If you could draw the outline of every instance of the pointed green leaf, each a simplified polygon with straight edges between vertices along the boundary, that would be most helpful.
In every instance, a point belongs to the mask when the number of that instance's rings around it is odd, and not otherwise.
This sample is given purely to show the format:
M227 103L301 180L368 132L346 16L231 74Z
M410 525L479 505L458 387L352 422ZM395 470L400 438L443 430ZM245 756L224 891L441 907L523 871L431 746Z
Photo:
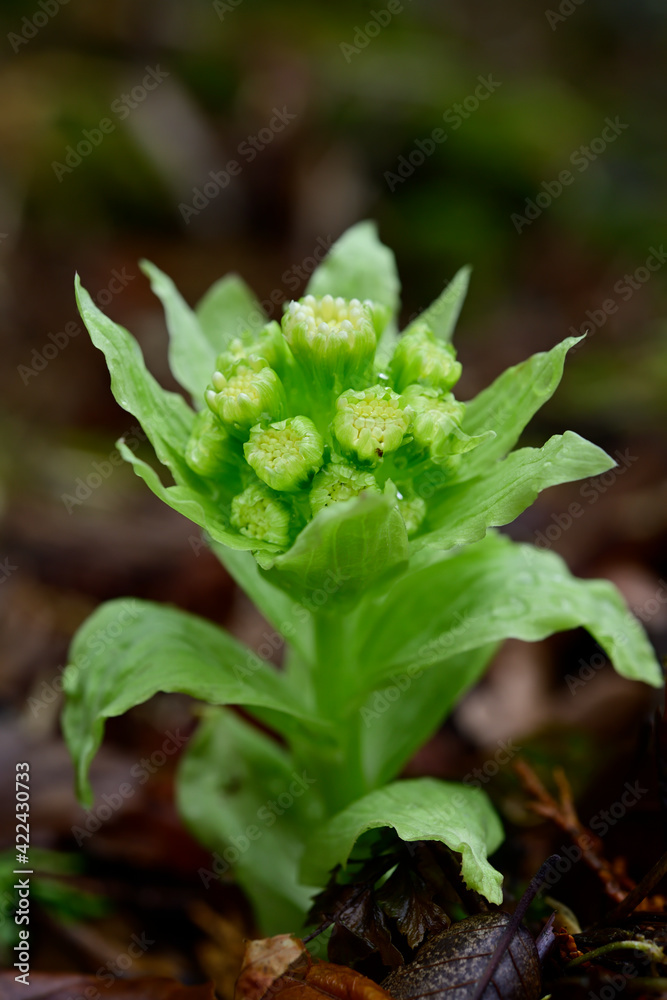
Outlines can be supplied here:
M104 353L111 377L112 392L119 405L138 419L154 447L158 458L176 476L180 474L185 481L199 479L187 468L183 455L196 416L181 396L163 389L146 368L140 348L129 332L111 320L96 306L87 292L81 285L77 274L75 285L79 310L94 345Z
M194 833L218 858L213 870L199 871L206 887L217 877L228 878L228 869L245 889L253 905L262 934L270 935L300 931L313 891L298 883L298 867L305 832L322 819L322 806L316 783L306 770L296 770L290 757L276 742L228 710L209 710L192 738L180 765L177 789L179 810Z
M451 341L454 330L466 297L471 271L470 267L466 266L460 269L435 301L425 310L416 319L406 330L419 323L427 323L436 336L447 342Z
M548 487L606 472L616 464L604 451L573 432L568 431L561 435L553 435L541 449L526 448L513 452L502 461L492 465L485 475L446 486L431 500L424 534L414 540L411 548L416 552L431 544L444 549L480 539L489 528L508 524L533 503L539 493Z
M204 393L215 367L216 351L205 335L196 315L182 297L172 280L149 261L140 261L141 270L149 277L153 291L163 304L169 336L169 362L172 373L181 386L189 392L195 405L200 409L204 404Z
M91 798L88 776L89 766L102 740L105 720L142 703L160 691L185 693L210 703L261 706L283 713L286 729L293 725L310 726L323 733L323 724L312 718L303 706L299 690L288 685L284 677L218 626L175 608L132 599L113 600L99 607L77 632L70 651L69 665L64 676L67 699L62 722L66 741L76 765L79 793L88 803Z
M465 433L474 436L490 429L496 432L495 438L487 441L466 456L457 473L457 478L462 479L485 473L493 461L504 456L513 448L530 419L553 394L562 377L566 354L571 347L580 341L582 337L569 337L549 351L535 354L525 361L506 370L488 387L467 403L462 428Z
M272 560L272 567L268 572L268 579L297 597L324 592L327 613L335 607L349 605L356 601L359 595L382 579L407 566L408 544L404 522L393 498L386 494L363 494L357 498L333 504L321 510L303 529L290 549Z
M267 318L258 300L244 281L237 274L229 274L213 284L200 301L195 310L198 321L216 356L223 350L230 340L241 336L245 331L257 332L266 324Z
M394 315L398 309L400 285L393 252L379 241L375 224L369 220L357 224L346 231L333 246L321 265L315 270L307 286L307 293L319 297L329 294L346 298L368 299L388 307Z
M368 830L392 826L403 841L433 840L442 842L461 855L462 874L467 886L479 892L494 904L502 902L502 875L489 864L487 856L498 848L503 838L502 827L485 793L475 788L428 778L420 778L395 782L369 793L320 826L306 846L301 871L302 880L310 884L325 884L329 872L338 864L345 865L359 837Z
M494 533L461 551L439 557L398 579L384 596L366 604L364 620L365 639L356 655L367 668L358 681L363 698L399 671L435 665L448 657L508 638L537 641L553 633L584 626L604 649L620 675L656 686L662 685L662 674L644 630L626 606L616 587L604 580L580 580L572 576L563 560L554 553L512 542L508 538Z
M117 444L122 457L132 465L136 474L144 481L155 495L165 503L205 530L216 541L235 549L275 553L281 550L271 543L249 539L231 527L229 521L230 511L229 494L221 485L200 479L191 473L190 478L194 485L179 484L170 486L165 486L156 471L147 463L140 458L120 440Z

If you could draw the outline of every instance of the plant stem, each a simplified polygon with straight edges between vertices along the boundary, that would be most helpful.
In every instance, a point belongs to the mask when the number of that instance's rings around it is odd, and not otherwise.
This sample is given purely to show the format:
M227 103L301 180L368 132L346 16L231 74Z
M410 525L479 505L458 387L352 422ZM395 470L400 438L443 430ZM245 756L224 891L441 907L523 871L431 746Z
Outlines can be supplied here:
M334 814L368 791L363 774L359 720L357 712L351 716L347 713L351 673L354 668L348 625L349 621L344 615L321 612L315 617L316 660L313 676L313 682L318 710L322 717L334 720L337 742L336 747L319 747L313 744L302 750L308 753L308 765L315 773L329 813Z

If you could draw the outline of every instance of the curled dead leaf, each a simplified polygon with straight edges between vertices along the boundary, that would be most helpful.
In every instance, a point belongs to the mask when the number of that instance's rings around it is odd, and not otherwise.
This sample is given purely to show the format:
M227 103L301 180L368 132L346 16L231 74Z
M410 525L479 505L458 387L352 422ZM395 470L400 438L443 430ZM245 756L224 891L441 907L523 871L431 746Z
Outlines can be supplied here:
M392 1000L389 994L380 986L349 968L331 963L313 960L300 940L285 934L272 938L251 942L247 946L244 963L237 985L235 1000L261 1000L268 997L284 1000L332 1000Z

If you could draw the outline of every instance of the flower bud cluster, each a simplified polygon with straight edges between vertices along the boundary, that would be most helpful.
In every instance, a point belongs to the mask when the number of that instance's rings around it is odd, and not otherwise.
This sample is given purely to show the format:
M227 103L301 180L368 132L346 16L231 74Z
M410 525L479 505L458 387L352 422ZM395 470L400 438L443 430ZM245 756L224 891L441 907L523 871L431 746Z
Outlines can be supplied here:
M399 339L387 371L373 368L378 338L387 312L371 301L308 295L286 306L282 323L269 322L258 334L230 340L218 361L205 395L206 408L198 414L185 457L193 471L210 480L233 485L237 492L231 506L231 526L247 537L287 550L303 527L326 508L364 495L392 491L409 535L417 534L428 513L426 500L419 496L416 477L431 463L446 471L460 456L482 440L468 437L461 429L465 408L450 392L462 373L453 348L439 340L425 323L415 324Z

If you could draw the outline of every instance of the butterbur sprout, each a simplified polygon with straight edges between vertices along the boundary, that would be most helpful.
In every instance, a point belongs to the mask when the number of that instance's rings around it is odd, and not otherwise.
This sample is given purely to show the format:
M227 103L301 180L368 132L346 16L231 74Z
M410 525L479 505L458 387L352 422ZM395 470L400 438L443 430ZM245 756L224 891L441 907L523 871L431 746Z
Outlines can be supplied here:
M314 890L365 847L354 843L367 831L392 828L401 839L441 841L460 857L462 882L494 904L502 902L502 876L487 860L502 841L501 824L483 790L427 778L396 780L420 744L482 673L499 642L508 637L531 639L584 625L624 677L661 686L661 669L641 628L624 626L630 613L610 582L575 580L555 553L515 541L497 529L510 523L550 486L607 472L615 463L603 451L573 432L554 435L539 447L515 447L530 419L557 387L574 337L519 363L465 404L452 395L462 369L449 342L467 289L468 270L461 270L432 306L399 335L399 281L392 252L380 243L373 224L361 223L342 236L312 276L304 299L287 304L281 323L265 321L253 294L236 275L220 280L192 310L166 276L148 264L146 270L167 311L173 374L188 397L162 388L144 365L140 349L129 333L105 316L77 281L78 304L93 341L107 356L115 399L141 423L159 461L150 464L121 441L119 451L160 499L202 528L223 564L289 645L279 671L218 626L183 611L142 601L116 644L93 641L119 618L116 601L97 609L76 637L70 662L86 657L87 667L68 676L63 732L76 762L79 787L91 803L87 772L107 719L161 691L179 691L211 703L189 743L178 777L180 809L208 848L229 857L241 823L256 821L258 803L269 801L294 778L308 781L276 837L262 836L235 868L266 935L300 928ZM388 714L375 710L399 675L410 678Z

